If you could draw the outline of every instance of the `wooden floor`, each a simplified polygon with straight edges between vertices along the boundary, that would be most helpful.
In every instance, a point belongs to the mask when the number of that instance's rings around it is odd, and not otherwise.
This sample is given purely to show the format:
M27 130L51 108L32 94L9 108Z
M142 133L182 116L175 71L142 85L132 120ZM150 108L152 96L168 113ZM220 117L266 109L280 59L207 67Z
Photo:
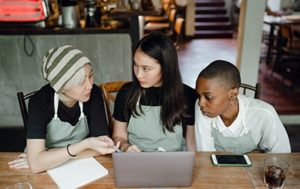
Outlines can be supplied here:
M230 62L235 63L236 59L237 44L236 39L193 39L185 42L178 51L179 63L184 83L188 84L189 86L194 87L197 76L202 69L214 60L221 59L226 60ZM292 89L289 87L290 83L282 78L277 74L272 75L269 67L264 63L262 58L262 62L260 63L259 70L258 82L260 82L262 87L261 94L261 99L273 105L276 110L278 114L283 115L300 114L300 89L296 86Z

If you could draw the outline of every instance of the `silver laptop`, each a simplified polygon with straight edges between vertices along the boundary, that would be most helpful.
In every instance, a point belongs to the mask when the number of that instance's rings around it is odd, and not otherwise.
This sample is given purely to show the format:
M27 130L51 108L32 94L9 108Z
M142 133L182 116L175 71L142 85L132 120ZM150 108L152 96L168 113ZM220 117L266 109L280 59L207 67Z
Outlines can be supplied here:
M195 154L194 152L152 152L130 153L116 153L112 154L115 180L116 187L171 187L190 186L192 182Z

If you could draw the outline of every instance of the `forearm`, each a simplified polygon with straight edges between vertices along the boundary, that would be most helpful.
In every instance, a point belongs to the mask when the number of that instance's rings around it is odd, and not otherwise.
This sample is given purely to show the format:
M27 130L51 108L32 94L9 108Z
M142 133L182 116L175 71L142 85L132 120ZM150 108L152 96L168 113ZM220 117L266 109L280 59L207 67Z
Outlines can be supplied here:
M81 152L75 157L73 158L75 159L79 159L92 157L96 157L102 155L102 154L94 150L87 149L89 150L85 150Z
M68 154L68 152L66 147L53 149L47 151L43 150L39 152L38 153L33 150L30 150L35 147L33 146L28 145L28 158L29 166L32 171L32 172L37 173L45 171L53 168L73 158L75 158L69 155L70 152L70 154L76 155L76 158L84 157L88 156L87 152L84 151L88 149L88 141L89 140L85 139L69 146L69 152ZM90 151L89 153L92 155ZM78 157L77 156L79 153Z
M194 126L189 126L188 124L186 132L186 140L187 150L190 151L196 151L195 138Z
M125 152L130 145L128 141L127 122L121 122L117 120L114 121L114 126L113 135L112 137L115 144L120 143L120 149Z
M114 135L113 140L116 145L119 141L120 143L120 150L122 151L126 151L127 149L130 145L127 139L123 138L124 137L115 136Z

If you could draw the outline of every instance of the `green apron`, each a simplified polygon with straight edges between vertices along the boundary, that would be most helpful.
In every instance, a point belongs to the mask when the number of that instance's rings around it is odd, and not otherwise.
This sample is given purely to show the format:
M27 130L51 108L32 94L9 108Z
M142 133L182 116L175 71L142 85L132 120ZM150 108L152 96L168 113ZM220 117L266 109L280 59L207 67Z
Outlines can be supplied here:
M79 120L75 126L72 126L70 123L61 121L58 117L57 113L58 109L58 105L59 101L58 96L55 92L54 101L54 116L52 120L48 123L47 127L46 142L46 146L48 149L53 148L65 147L69 144L73 144L80 141L84 139L88 136L89 132L88 124L85 116L83 112L83 103L79 102L80 109L81 113L79 119Z
M245 131L245 134L241 136L237 137L226 137L214 127L212 125L212 137L214 138L214 142L216 150L223 151L231 152L237 154L242 154L250 152L254 150L257 150L258 148L257 144L255 144L251 134L245 126L243 126Z
M184 141L182 131L182 125L177 125L173 128L175 132L169 132L166 128L164 134L163 129L160 119L160 106L143 106L142 104L142 109L144 113L139 116L134 117L133 114L130 118L128 125L128 135L129 143L137 145L142 151L158 151L162 148L166 151L181 151L184 145Z

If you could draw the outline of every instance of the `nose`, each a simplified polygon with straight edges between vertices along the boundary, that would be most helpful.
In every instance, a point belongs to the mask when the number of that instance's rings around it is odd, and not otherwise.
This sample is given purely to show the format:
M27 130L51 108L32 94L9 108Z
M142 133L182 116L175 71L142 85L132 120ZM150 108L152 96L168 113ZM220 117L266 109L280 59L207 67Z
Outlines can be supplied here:
M203 107L205 104L205 98L201 97L198 98L198 103L199 107Z
M87 90L88 88L88 90L92 89L93 83L93 79L92 78L90 79L86 79L85 86Z
M138 79L142 78L143 76L143 74L142 69L136 68L135 70L135 74Z

